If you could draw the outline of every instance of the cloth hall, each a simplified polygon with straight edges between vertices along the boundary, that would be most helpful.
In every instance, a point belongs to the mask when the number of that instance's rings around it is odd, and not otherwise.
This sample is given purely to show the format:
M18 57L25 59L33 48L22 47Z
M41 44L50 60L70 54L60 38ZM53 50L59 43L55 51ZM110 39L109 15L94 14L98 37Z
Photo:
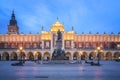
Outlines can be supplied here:
M72 29L68 32L66 32L64 28L65 26L57 19L54 24L50 25L50 30L47 32L42 26L41 34L38 33L36 34L29 33L29 34L20 33L19 30L19 25L17 25L17 20L15 19L15 15L13 10L11 17L8 27L8 32L5 34L0 34L0 60L19 60L22 55L24 59L29 60L51 60L52 54L55 48L56 48L56 45L57 33L59 29L62 34L62 48L65 52L65 54L67 58L67 60L83 60L87 59L88 60L92 58L93 59L97 59L97 54L100 54L100 59L103 60L114 60L120 58L120 35L119 31L118 34L110 33L112 34L107 34L104 32L103 34L99 34L98 31L96 34L92 34L90 31L88 34L84 34L83 32L80 34L75 33L73 26ZM96 47L100 47L101 50L97 51Z

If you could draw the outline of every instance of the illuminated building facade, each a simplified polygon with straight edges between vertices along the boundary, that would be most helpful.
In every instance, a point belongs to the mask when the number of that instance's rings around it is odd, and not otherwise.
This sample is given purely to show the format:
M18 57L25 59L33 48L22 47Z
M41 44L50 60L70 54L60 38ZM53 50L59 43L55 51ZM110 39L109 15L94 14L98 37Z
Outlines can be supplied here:
M87 60L91 59L91 56L93 59L97 59L96 55L98 54L95 50L97 46L101 47L102 51L99 53L102 60L112 60L116 59L120 57L120 33L116 34L110 33L112 34L107 34L104 32L103 34L99 34L98 31L96 34L92 34L91 32L88 34L83 34L85 33L80 34L76 34L74 31L74 28L72 27L71 31L67 32L65 31L63 23L62 25L58 19L57 20L51 27L49 32L46 32L42 26L42 29L41 34L37 33L38 34L30 34L32 33L27 34L19 33L19 28L16 21L14 12L12 12L12 14L10 22L8 26L8 32L5 34L0 34L0 60L19 60L21 55L22 56L23 56L18 50L19 47L21 47L25 50L21 53L24 54L24 58L28 59L29 60L51 60L51 58L53 51L55 48L57 36L57 31L60 30L62 34L62 49L64 49L68 60L76 60L87 59Z

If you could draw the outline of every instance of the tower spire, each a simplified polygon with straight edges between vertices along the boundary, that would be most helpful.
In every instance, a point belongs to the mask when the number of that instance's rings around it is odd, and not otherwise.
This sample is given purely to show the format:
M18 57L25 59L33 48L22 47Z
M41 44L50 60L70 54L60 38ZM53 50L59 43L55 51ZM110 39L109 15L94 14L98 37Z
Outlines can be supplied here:
M15 18L14 9L12 12L11 20L15 20Z
M72 25L72 29L74 32L74 27Z
M57 21L59 21L59 18L57 16Z
M17 26L17 22L15 18L14 10L12 10L11 18L8 26L8 34L19 34L19 27Z
M42 30L43 32L44 28L42 25Z
M17 22L15 18L14 9L12 12L11 19L9 25L13 26L17 25Z

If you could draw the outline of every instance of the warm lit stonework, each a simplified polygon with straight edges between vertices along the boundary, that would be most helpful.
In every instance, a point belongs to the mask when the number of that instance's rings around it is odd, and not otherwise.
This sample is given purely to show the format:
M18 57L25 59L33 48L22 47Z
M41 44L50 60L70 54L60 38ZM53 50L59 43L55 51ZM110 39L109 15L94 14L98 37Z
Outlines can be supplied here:
M8 26L8 30L7 34L0 34L0 60L18 60L22 57L20 56L24 56L23 58L30 60L51 60L52 55L53 51L55 48L57 36L57 32L59 29L62 33L62 49L64 49L67 57L67 59L72 60L91 59L90 55L91 57L92 55L93 59L97 59L96 55L99 53L94 50L99 46L102 50L99 52L101 60L109 60L118 59L120 56L120 33L116 34L110 33L112 34L105 34L107 33L100 34L97 32L96 34L92 34L91 32L88 34L83 34L85 33L80 34L76 34L74 31L74 29L72 26L72 30L68 32L66 32L64 28L65 26L62 24L60 22L57 18L57 20L54 24L50 26L51 28L49 32L46 32L42 26L42 29L41 34L37 33L38 34L30 34L32 33L27 34L19 33L19 28L15 19L15 15L13 11L10 22Z

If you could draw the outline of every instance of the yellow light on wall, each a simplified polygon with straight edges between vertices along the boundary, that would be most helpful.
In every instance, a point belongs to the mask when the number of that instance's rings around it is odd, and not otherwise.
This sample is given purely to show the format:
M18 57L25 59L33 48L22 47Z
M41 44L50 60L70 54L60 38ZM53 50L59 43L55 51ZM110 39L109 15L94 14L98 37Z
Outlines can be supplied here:
M21 50L24 48L22 47L18 48Z
M97 47L97 50L100 50L100 47Z

